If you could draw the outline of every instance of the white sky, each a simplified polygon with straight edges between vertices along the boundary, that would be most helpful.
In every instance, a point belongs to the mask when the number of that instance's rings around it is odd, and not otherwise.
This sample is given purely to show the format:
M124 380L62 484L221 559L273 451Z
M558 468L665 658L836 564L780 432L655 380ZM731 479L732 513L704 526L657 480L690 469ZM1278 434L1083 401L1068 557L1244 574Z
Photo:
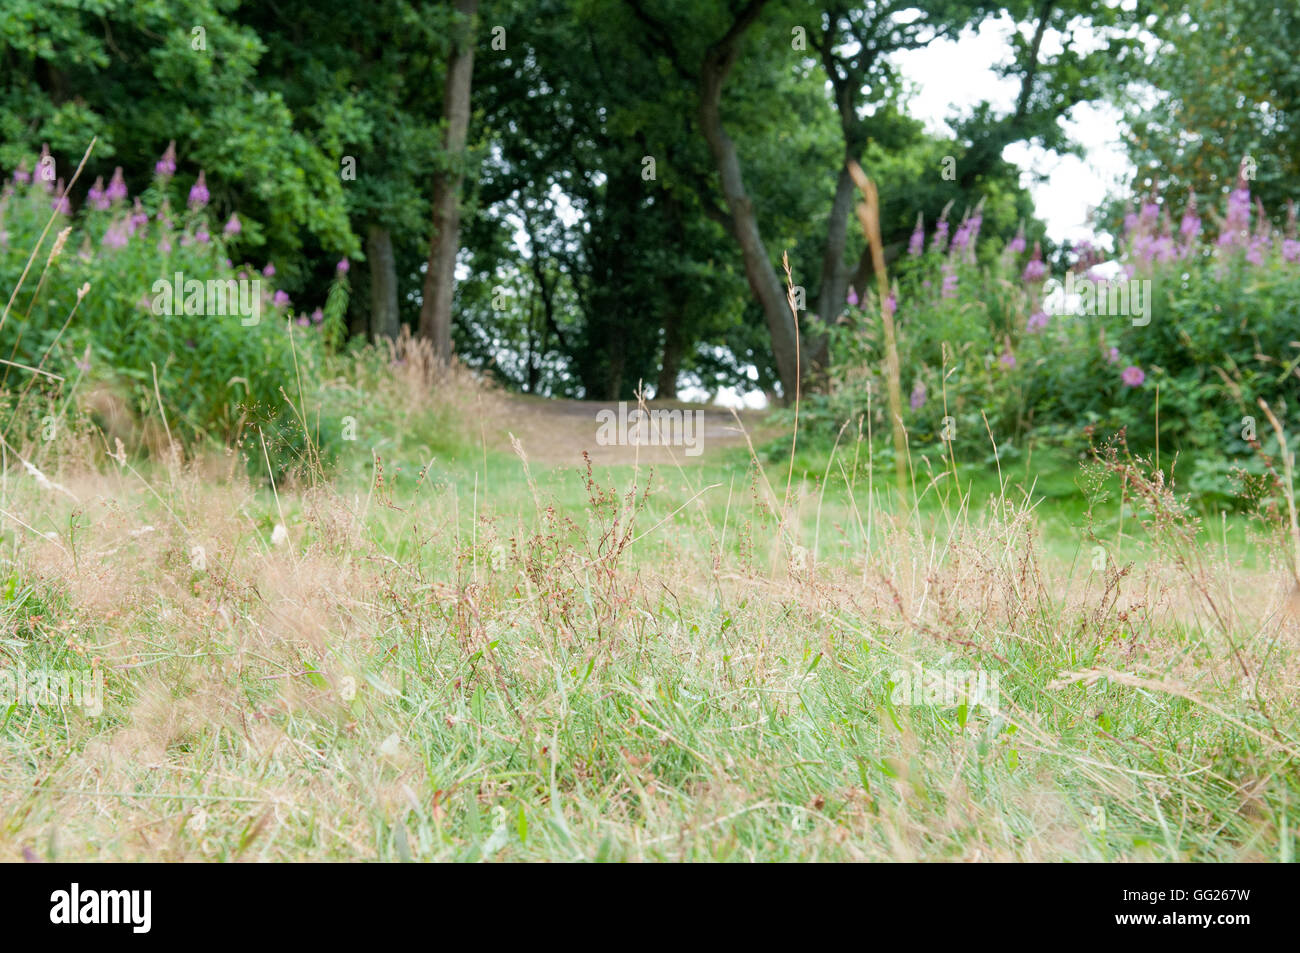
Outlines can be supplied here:
M1123 188L1131 168L1119 142L1120 112L1109 106L1081 105L1074 109L1064 125L1071 138L1086 148L1086 158L1060 157L1028 144L1012 144L1003 156L1022 168L1021 184L1030 190L1038 213L1054 242L1095 237L1088 217L1107 195ZM895 55L895 61L905 77L918 90L908 105L910 114L925 121L930 132L952 134L946 119L967 113L980 102L988 100L1000 115L1012 111L1020 88L1016 78L1002 79L991 68L1011 58L1009 38L1016 26L1010 17L986 21L977 32L968 30L957 40L937 41L926 48ZM1045 38L1041 54L1050 57L1061 50L1057 36L1050 31ZM1047 178L1037 182L1035 173Z

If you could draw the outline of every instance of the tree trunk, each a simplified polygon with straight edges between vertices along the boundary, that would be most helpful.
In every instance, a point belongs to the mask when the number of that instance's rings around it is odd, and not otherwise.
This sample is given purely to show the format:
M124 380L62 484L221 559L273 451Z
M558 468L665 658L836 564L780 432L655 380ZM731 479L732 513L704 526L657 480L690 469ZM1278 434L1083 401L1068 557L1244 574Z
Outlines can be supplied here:
M681 314L675 310L666 315L664 326L664 332L661 367L655 390L655 399L675 399L677 395L677 384L682 354L681 328Z
M725 37L707 51L700 73L700 126L720 176L723 191L734 225L734 234L741 248L748 284L762 307L770 335L784 400L789 404L794 398L800 373L796 323L782 285L763 242L751 200L747 194L735 145L725 130L721 114L721 95L725 80L737 56L741 36L757 17L764 4L761 0L750 0Z
M849 155L839 174L827 227L827 236L823 259L817 313L823 331L835 322L846 303L851 269L844 261L847 239L849 215L854 201L854 187L846 162L853 157ZM807 361L812 379L822 379L829 370L829 342L825 332L811 337Z
M455 6L462 19L458 25L456 42L448 63L444 107L446 126L444 145L445 159L455 171L440 171L433 179L433 235L424 283L419 325L419 333L433 342L436 355L445 362L452 357L451 330L451 310L455 279L455 261L459 249L460 193L463 177L461 158L467 140L473 60L473 21L478 5L477 0L456 0Z
M372 224L368 228L367 253L370 265L370 299L371 303L370 326L370 337L373 341L379 338L397 339L400 329L396 271L390 231L384 227Z

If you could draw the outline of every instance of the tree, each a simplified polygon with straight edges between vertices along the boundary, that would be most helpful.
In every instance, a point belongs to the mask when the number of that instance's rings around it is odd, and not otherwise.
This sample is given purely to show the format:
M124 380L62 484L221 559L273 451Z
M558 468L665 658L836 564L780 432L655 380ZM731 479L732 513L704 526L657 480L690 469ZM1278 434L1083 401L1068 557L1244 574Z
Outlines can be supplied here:
M468 132L474 51L474 20L478 5L477 0L455 0L459 18L454 28L457 34L447 70L444 119L445 123L444 157L447 165L435 175L433 183L433 232L424 284L419 329L421 335L432 340L436 356L445 361L452 357L451 312L455 281L455 264L460 245L460 195L464 174L464 152Z

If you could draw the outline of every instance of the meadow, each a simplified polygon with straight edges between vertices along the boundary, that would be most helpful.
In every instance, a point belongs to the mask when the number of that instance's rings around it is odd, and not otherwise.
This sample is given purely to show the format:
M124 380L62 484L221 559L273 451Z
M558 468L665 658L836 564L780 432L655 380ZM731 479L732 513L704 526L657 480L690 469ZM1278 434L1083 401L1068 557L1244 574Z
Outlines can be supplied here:
M261 440L241 450L174 451L148 462L113 456L89 417L5 475L4 668L102 672L104 709L96 718L72 706L10 705L0 720L0 858L167 860L1292 860L1298 816L1295 646L1299 616L1286 527L1240 514L1206 519L1138 460L1119 455L1003 471L1000 481L918 473L911 498L900 502L866 439L772 463L744 442L670 462L585 464L580 438L531 458L516 401L463 374L424 374L421 342L409 342L392 375L339 377L299 408L304 420L332 402L366 408L331 474L307 467L276 481ZM991 673L996 692L973 699L899 691L905 673ZM1094 539L1121 539L1095 562Z

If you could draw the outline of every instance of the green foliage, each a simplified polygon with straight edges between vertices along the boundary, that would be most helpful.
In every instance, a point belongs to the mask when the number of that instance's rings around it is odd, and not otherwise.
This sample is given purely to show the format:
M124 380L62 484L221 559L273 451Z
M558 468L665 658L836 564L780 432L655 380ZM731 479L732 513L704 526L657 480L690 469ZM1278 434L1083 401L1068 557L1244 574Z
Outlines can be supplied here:
M61 213L43 245L37 247L55 202L42 181L12 183L0 200L0 288L15 289L34 249L35 261L0 333L0 348L6 358L56 374L84 391L101 384L125 396L137 416L152 415L161 394L170 427L180 438L233 440L258 428L285 429L292 416L286 395L297 401L297 380L315 376L321 360L320 332L305 315L294 326L287 296L250 265L233 265L228 257L238 240L212 225L198 202L183 211L174 210L165 196L172 188L161 175L131 206L122 198L93 201L72 218ZM185 282L223 282L222 291L236 294L213 309L205 291L193 299ZM7 368L9 389L22 389L30 372ZM42 273L56 241L63 247ZM294 446L301 452L301 426ZM174 294L178 274L183 294Z

